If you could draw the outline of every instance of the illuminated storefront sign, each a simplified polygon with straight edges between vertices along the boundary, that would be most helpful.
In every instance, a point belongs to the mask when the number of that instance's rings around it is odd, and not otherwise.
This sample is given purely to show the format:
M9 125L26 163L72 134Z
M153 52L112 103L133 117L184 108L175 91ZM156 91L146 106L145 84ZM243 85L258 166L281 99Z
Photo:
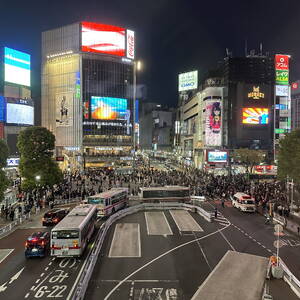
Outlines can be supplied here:
M207 158L207 162L212 163L226 163L228 158L228 154L227 151L208 151Z
M283 85L276 85L276 96L288 97L289 95L289 86Z
M8 158L7 161L7 165L8 167L17 166L19 165L19 160L21 159L17 158Z
M190 72L179 74L179 82L178 91L184 91L196 89L198 88L198 71L193 71L191 72Z
M297 82L293 82L295 83L292 83L292 89L295 90L299 88L299 84Z
M289 83L289 71L283 70L276 70L276 84L279 85L288 85Z
M131 59L134 59L135 53L134 48L135 50L135 40L134 31L128 30L127 31L127 57Z
M253 90L252 91L248 93L248 98L252 98L253 99L258 100L265 97L265 94L261 92L260 93L260 89L259 85L258 87L253 86Z

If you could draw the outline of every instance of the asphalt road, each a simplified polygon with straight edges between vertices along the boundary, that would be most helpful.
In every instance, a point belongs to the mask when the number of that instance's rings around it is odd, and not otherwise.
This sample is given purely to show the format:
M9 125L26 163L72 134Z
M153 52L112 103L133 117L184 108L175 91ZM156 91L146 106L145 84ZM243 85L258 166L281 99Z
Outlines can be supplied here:
M143 212L128 216L118 222L111 228L103 248L97 262L88 287L85 299L91 300L96 299L127 299L134 300L167 299L190 299L197 289L228 250L234 250L267 257L271 255L267 249L259 245L250 237L244 234L220 215L218 222L210 223L204 220L201 216L190 213L203 230L195 232L187 231L181 233L169 211L164 211L168 223L173 233L172 235L148 235L145 213ZM128 223L139 224L140 230L141 257L109 257L109 253L112 246L116 224L125 224Z
M32 219L34 220L21 226L9 235L4 238L0 239L0 254L4 253L0 258L0 299L46 299L53 298L68 299L72 292L82 266L89 252L90 245L86 250L82 258L65 258L61 259L48 256L41 258L34 258L26 259L24 255L24 245L27 237L36 231L49 231L52 229L41 226L41 216ZM74 204L67 206L74 206Z

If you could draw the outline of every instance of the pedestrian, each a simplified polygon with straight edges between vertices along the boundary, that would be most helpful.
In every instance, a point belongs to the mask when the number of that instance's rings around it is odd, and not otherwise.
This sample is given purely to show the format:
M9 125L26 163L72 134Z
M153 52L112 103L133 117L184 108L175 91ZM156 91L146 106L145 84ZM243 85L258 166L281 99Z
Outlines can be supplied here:
M225 202L223 198L221 201L221 204L224 209L225 207Z
M214 212L215 218L217 218L218 212L217 208L216 206Z
M10 218L12 222L14 219L14 210L15 209L11 208L10 213Z

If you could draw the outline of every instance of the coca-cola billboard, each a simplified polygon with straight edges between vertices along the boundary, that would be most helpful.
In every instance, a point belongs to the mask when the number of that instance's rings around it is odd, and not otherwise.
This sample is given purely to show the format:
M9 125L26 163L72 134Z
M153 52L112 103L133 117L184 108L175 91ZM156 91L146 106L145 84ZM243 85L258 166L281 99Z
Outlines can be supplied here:
M135 47L135 42L134 31L128 30L127 31L127 58L134 59L135 53L134 49Z

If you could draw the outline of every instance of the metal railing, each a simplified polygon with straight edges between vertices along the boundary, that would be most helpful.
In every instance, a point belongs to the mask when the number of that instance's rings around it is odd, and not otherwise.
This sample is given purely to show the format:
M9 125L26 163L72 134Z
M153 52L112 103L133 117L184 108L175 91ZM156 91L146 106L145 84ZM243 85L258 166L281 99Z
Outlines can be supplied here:
M293 274L285 264L282 260L283 259L279 259L279 265L283 270L284 274L283 276L284 280L288 283L290 287L299 298L300 298L300 282L297 277L293 275Z
M105 238L108 231L112 224L118 220L126 216L140 211L149 210L153 210L157 209L161 210L166 209L180 209L191 210L201 215L206 219L211 221L211 214L206 212L200 207L182 203L163 202L161 203L145 203L133 206L126 209L120 211L111 216L105 223L103 223L98 232L94 243L93 249L87 259L88 260L83 270L76 288L73 295L72 300L83 300L88 286L89 281L91 277L100 252Z

